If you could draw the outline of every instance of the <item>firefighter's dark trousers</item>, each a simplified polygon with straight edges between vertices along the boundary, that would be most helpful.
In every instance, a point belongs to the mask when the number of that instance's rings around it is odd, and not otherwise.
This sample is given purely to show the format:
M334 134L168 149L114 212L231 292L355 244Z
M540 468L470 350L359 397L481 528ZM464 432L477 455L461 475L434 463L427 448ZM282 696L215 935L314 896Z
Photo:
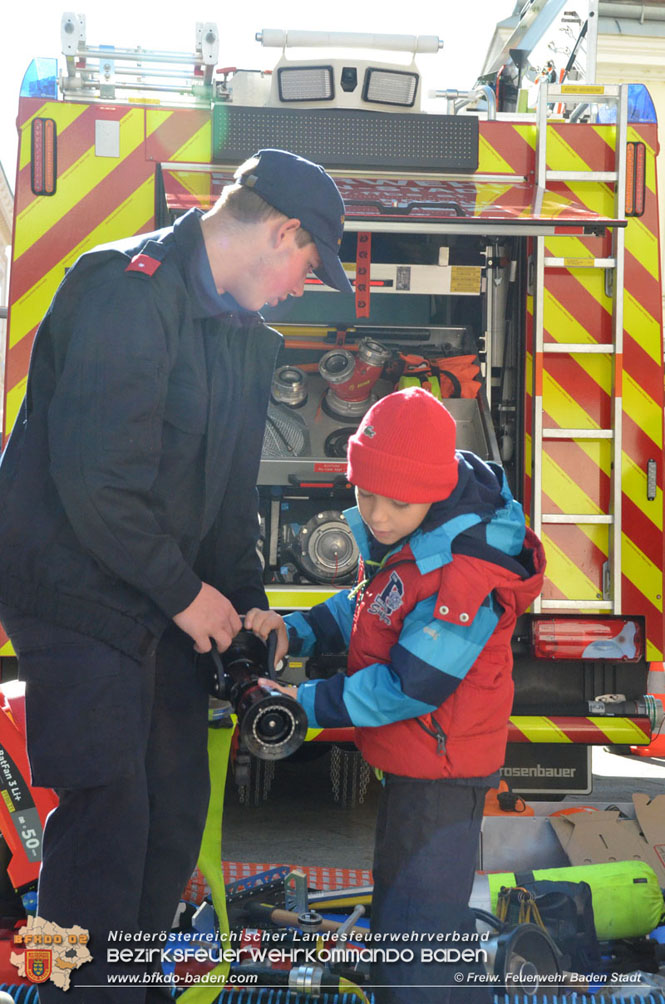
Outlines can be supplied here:
M370 968L376 1004L489 1004L493 996L481 983L485 969L480 961L457 962L456 952L483 950L483 942L475 939L475 921L468 904L472 889L486 786L459 784L445 780L430 781L387 775L379 806L373 871L374 883L371 928L374 939L369 943L378 960ZM396 961L383 961L381 950L392 950Z
M170 999L166 989L126 986L113 990L108 977L160 970L159 951L152 952L152 963L108 961L115 949L162 949L160 934L169 930L183 889L195 866L206 814L209 790L207 755L207 684L196 665L191 642L174 631L157 645L153 642L140 663L94 639L20 614L2 606L0 616L18 654L20 679L25 680L28 746L34 785L56 788L60 803L46 823L38 895L38 915L63 927L79 926L89 931L93 961L74 971L66 995L49 981L39 986L40 1004L91 1004L155 1002ZM145 935L141 941L124 939L138 931Z

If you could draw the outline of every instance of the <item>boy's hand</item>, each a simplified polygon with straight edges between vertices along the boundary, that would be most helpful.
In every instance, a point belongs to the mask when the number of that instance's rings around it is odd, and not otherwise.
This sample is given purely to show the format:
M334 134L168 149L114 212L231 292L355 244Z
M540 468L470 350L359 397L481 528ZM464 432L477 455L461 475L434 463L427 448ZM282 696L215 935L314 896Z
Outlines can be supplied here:
M289 697L297 701L297 687L292 685L286 685L275 682L266 678L259 678L257 682L261 686L270 689L276 690Z
M244 615L244 628L250 630L264 641L267 641L269 633L274 629L277 633L277 643L275 655L275 666L279 663L288 652L289 643L287 629L283 619L275 610L264 610L257 608L253 608Z

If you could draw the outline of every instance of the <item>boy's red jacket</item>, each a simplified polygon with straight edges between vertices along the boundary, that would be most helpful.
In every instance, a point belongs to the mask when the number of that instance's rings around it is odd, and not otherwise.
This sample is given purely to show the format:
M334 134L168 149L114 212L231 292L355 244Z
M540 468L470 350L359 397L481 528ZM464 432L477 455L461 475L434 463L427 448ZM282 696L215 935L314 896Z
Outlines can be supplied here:
M407 560L411 549L407 544L372 580L357 608L348 657L348 676L370 664L390 662L392 649L398 642L404 620L417 604L436 593L435 619L451 625L471 625L490 592L503 609L496 626L475 661L454 690L433 713L376 727L356 728L356 742L368 763L390 773L423 778L454 777L486 777L498 769L504 762L509 718L513 697L511 640L517 618L540 592L545 561L541 543L530 530L526 531L525 546L533 551L535 574L524 580L503 567L475 557L456 553L450 563L423 576L413 560L394 568L404 584L404 603L385 625L370 617L367 612L385 588L396 563Z
M501 469L470 454L458 454L461 480L449 500L437 504L437 523L426 522L390 554L360 591L342 591L305 614L295 613L287 618L291 640L303 654L319 649L330 651L349 649L347 675L302 684L297 692L312 727L356 726L356 742L370 764L392 773L419 778L482 778L492 774L503 764L513 692L511 639L516 620L541 590L545 561L541 543L525 525L521 507L511 496ZM368 557L368 538L357 509L346 514L364 557Z

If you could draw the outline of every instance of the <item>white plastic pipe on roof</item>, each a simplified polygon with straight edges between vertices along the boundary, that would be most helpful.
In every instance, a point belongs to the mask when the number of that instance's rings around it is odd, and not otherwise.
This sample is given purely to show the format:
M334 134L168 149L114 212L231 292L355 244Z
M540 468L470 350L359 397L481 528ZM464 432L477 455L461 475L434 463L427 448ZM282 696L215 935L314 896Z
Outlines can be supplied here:
M313 47L386 49L419 53L436 53L444 45L438 36L421 35L423 36L341 32L324 32L300 30L264 29L256 34L256 39L266 47Z

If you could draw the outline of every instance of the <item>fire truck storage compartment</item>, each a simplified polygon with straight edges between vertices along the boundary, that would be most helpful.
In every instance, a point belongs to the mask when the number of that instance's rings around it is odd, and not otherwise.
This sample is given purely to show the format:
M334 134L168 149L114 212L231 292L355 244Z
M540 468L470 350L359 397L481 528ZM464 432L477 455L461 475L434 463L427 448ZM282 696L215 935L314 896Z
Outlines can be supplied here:
M482 235L428 234L424 228L416 233L372 233L370 305L369 317L357 318L354 297L331 292L314 281L306 284L304 295L265 310L266 320L282 332L286 341L278 359L259 475L261 546L267 584L300 584L339 587L355 581L358 551L340 513L355 503L346 479L346 443L372 402L400 387L400 378L407 376L405 356L411 364L420 358L445 365L445 358L468 357L477 368L472 397L445 397L444 402L457 422L457 446L490 461L501 459L487 392L487 303L485 277L488 242ZM326 375L344 366L344 355L352 362L367 342L384 350L375 371L375 381L364 404L335 399L335 386ZM355 262L357 249L357 233L346 233L340 255L345 263ZM522 332L522 321L511 326L513 332ZM513 381L515 396L521 390L521 381Z

